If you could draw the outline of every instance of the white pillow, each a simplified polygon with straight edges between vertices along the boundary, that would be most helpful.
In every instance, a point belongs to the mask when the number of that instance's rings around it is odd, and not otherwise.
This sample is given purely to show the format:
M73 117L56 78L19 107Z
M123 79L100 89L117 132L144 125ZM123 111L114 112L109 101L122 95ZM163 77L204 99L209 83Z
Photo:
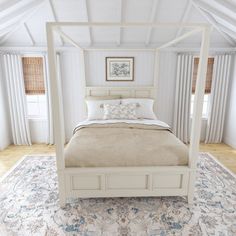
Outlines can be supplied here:
M120 104L118 105L104 104L104 119L125 119L132 120L137 119L136 112L136 106L138 106L134 103L131 103L127 104Z
M98 120L103 119L104 113L104 104L111 104L116 105L120 104L120 99L115 99L113 100L90 100L86 101L87 106L88 120Z
M121 102L122 104L135 103L137 104L136 111L137 118L142 119L157 119L156 115L154 114L153 107L154 101L153 99L143 98L131 98L127 99L122 99Z

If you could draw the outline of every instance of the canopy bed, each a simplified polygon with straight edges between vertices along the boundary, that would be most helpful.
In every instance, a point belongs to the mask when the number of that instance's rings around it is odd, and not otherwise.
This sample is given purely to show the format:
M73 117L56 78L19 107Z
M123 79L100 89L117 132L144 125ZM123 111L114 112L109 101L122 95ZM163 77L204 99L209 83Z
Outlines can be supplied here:
M52 100L53 118L55 137L58 179L59 183L59 197L61 206L65 205L67 197L80 197L84 198L97 197L124 197L147 196L186 196L190 205L193 201L196 169L199 148L201 117L209 46L210 26L203 24L180 24L170 23L166 24L160 23L96 23L74 22L54 22L47 25L48 58ZM155 62L155 69L153 87L86 87L85 71L83 70L84 96L105 96L118 95L122 98L149 98L156 99L156 93L158 73L158 51L197 33L202 33L202 39L196 87L194 108L189 149L170 133L166 125L157 121L151 122L143 119L141 123L136 121L110 122L83 122L76 128L75 133L66 150L64 150L63 134L64 130L63 118L59 87L55 57L54 32L58 33L63 38L79 49L84 65L84 50L124 50L120 48L83 48L71 38L61 31L59 27L67 26L92 27L119 27L123 28L130 27L160 27L168 29L170 27L179 27L191 30L179 37L157 48L131 48L126 50L152 50L156 53ZM103 145L110 138L119 135L122 139L128 137L132 141L135 136L136 144L130 142L126 145L119 141L112 147L121 152L112 156L111 144ZM82 153L87 153L90 148L94 155L89 160L86 154L83 159ZM146 157L148 147L154 147L154 154L150 152ZM144 143L148 138L153 139L152 143ZM98 130L105 133L101 136L97 136ZM118 133L123 129L125 130L122 134ZM102 147L99 151L95 146ZM113 134L109 133L113 128ZM167 150L170 147L174 149ZM120 154L121 158L117 159Z

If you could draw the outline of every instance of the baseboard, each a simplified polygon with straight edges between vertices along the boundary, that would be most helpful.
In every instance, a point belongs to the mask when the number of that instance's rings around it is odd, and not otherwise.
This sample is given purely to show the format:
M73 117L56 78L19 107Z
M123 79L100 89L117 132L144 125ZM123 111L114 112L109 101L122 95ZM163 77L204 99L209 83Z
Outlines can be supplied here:
M233 140L228 137L224 137L223 140L224 143L232 147L232 148L236 149L236 140Z
M6 140L8 141L1 143L0 147L0 151L2 151L8 147L8 146L12 144L10 140Z

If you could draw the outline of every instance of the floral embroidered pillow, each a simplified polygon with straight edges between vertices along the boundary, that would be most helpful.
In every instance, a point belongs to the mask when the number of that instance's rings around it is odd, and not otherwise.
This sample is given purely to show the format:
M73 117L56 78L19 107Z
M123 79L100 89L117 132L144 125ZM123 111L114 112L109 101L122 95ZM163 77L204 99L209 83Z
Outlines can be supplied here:
M116 105L108 104L104 104L104 115L103 119L125 119L132 120L137 119L136 112L136 108L137 104L135 103L131 103L127 104L120 104Z

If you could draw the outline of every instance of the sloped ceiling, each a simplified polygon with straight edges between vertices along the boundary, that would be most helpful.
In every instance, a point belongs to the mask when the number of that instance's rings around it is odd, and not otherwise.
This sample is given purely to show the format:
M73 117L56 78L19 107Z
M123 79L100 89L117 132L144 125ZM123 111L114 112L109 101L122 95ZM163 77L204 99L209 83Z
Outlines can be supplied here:
M104 22L160 22L164 23L168 22L209 23L214 27L211 37L211 47L227 47L236 45L236 3L229 0L168 0L0 0L0 46L46 46L46 37L45 22L52 21L58 22L63 21ZM175 38L187 31L182 28L165 29L143 28L129 28L125 29L115 28L108 28L65 27L60 29L75 41L81 44L93 46L104 45L113 45L119 47L130 45L139 45L146 46L159 45L167 41ZM182 42L183 45L199 46L201 40L200 36L195 36L187 39ZM61 37L56 36L56 45L68 45Z
M208 21L209 23L213 25L216 30L232 45L235 45L236 37L236 1L224 0L210 0L206 1L200 0L193 0L193 4Z

